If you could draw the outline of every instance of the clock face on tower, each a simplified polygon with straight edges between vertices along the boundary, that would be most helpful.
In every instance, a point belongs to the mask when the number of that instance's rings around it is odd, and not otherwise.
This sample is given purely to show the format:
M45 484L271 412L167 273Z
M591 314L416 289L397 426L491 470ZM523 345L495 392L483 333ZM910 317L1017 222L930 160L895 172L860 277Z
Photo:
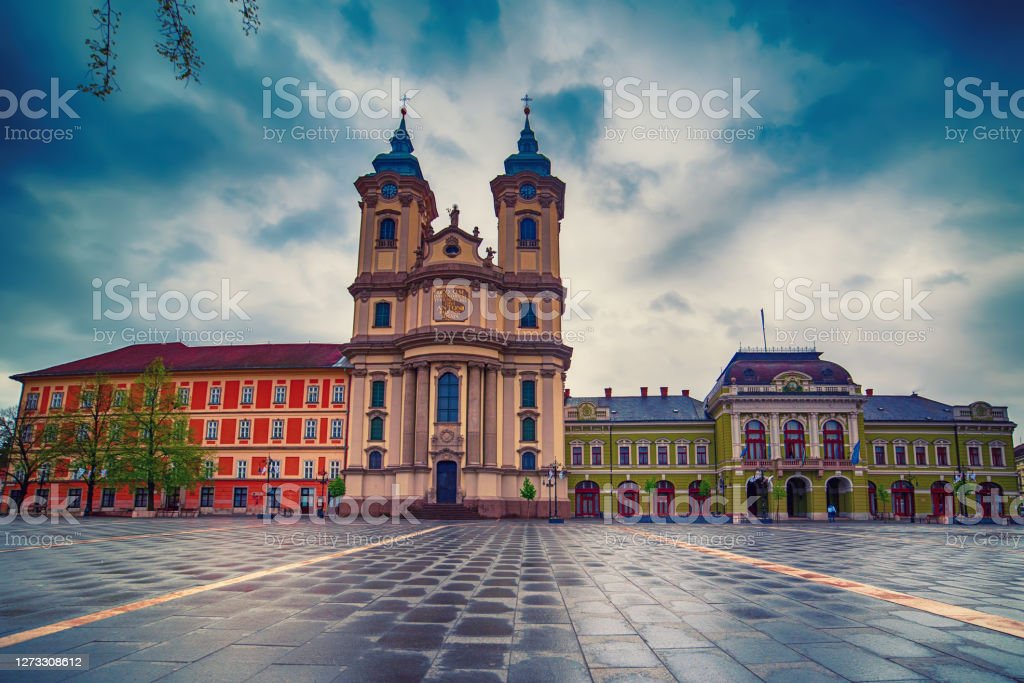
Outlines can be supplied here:
M528 200L533 199L536 195L536 187L529 183L525 183L520 186L519 192L522 199Z
M398 188L394 183L388 183L383 185L381 189L381 195L386 199L390 199L394 198L397 194Z

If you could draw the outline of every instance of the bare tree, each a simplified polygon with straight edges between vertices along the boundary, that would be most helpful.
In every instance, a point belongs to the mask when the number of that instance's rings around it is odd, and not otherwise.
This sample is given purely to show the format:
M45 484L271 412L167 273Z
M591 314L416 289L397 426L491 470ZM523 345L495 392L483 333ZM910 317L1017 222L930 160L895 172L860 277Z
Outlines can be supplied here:
M175 78L186 83L193 82L198 83L203 61L198 51L189 21L196 13L195 5L187 0L157 0L156 14L159 38L154 46L158 54L169 61L175 71ZM101 5L92 9L96 36L85 41L90 54L88 66L90 82L78 88L103 100L119 88L116 81L117 68L116 37L120 26L121 12L113 9L112 0L105 0ZM238 4L243 32L248 36L258 32L260 25L258 0L227 0L231 5Z
M201 468L207 454L191 437L188 427L188 416L174 391L172 378L160 358L156 358L136 381L125 398L116 457L110 463L108 479L121 483L144 483L148 491L147 510L154 510L155 494L158 484L165 492L191 486L201 479Z
M29 486L41 471L50 471L55 463L61 456L61 452L57 445L57 424L53 419L42 416L28 415L16 405L0 410L0 439L7 453L7 470L15 485L15 497L19 506L27 495Z

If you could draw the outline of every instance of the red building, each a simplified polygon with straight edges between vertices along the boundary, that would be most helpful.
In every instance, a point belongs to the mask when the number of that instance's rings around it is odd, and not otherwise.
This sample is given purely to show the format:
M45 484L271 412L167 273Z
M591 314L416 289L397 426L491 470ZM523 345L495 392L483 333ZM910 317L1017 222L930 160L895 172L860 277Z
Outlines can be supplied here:
M324 480L340 477L346 465L350 366L339 344L276 344L192 347L176 343L134 345L88 358L11 377L23 384L20 410L26 426L37 429L82 410L81 389L101 373L116 391L128 392L151 361L160 357L173 379L173 389L188 415L191 435L207 452L200 483L190 491L157 491L155 509L198 510L203 513L261 512L268 503L265 497L270 492L270 504L287 501L307 512L315 511L323 492ZM69 470L67 462L57 461L41 487L34 480L27 493L66 503L73 514L85 508L86 483ZM94 493L93 510L102 513L137 514L148 507L146 484L117 487L101 480ZM12 477L3 472L9 495Z

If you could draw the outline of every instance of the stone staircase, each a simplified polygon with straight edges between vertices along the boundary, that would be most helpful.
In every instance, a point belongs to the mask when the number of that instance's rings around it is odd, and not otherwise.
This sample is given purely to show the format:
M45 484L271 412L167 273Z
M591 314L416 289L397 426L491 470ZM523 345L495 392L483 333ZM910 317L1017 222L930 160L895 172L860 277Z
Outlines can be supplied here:
M413 509L412 512L418 519L429 520L459 521L468 520L480 520L485 519L478 515L475 509L471 509L459 504L449 504L429 503Z

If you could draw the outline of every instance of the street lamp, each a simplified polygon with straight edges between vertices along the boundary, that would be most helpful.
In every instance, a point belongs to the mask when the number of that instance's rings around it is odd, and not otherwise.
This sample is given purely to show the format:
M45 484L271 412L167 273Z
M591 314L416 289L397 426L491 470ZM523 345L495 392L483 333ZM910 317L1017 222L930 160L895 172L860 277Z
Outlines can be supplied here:
M545 476L542 480L542 484L548 488L549 492L549 523L561 523L564 521L558 516L556 500L556 490L557 482L566 478L568 471L556 462L549 465Z
M318 511L318 515L321 519L326 517L326 488L328 481L328 475L326 471L320 471L321 497L321 507Z
M44 509L48 508L49 497L48 495L44 496L42 494L43 488L46 484L48 480L49 470L49 465L43 465L39 470L37 491L35 496L38 498L42 498L43 502L42 506Z

